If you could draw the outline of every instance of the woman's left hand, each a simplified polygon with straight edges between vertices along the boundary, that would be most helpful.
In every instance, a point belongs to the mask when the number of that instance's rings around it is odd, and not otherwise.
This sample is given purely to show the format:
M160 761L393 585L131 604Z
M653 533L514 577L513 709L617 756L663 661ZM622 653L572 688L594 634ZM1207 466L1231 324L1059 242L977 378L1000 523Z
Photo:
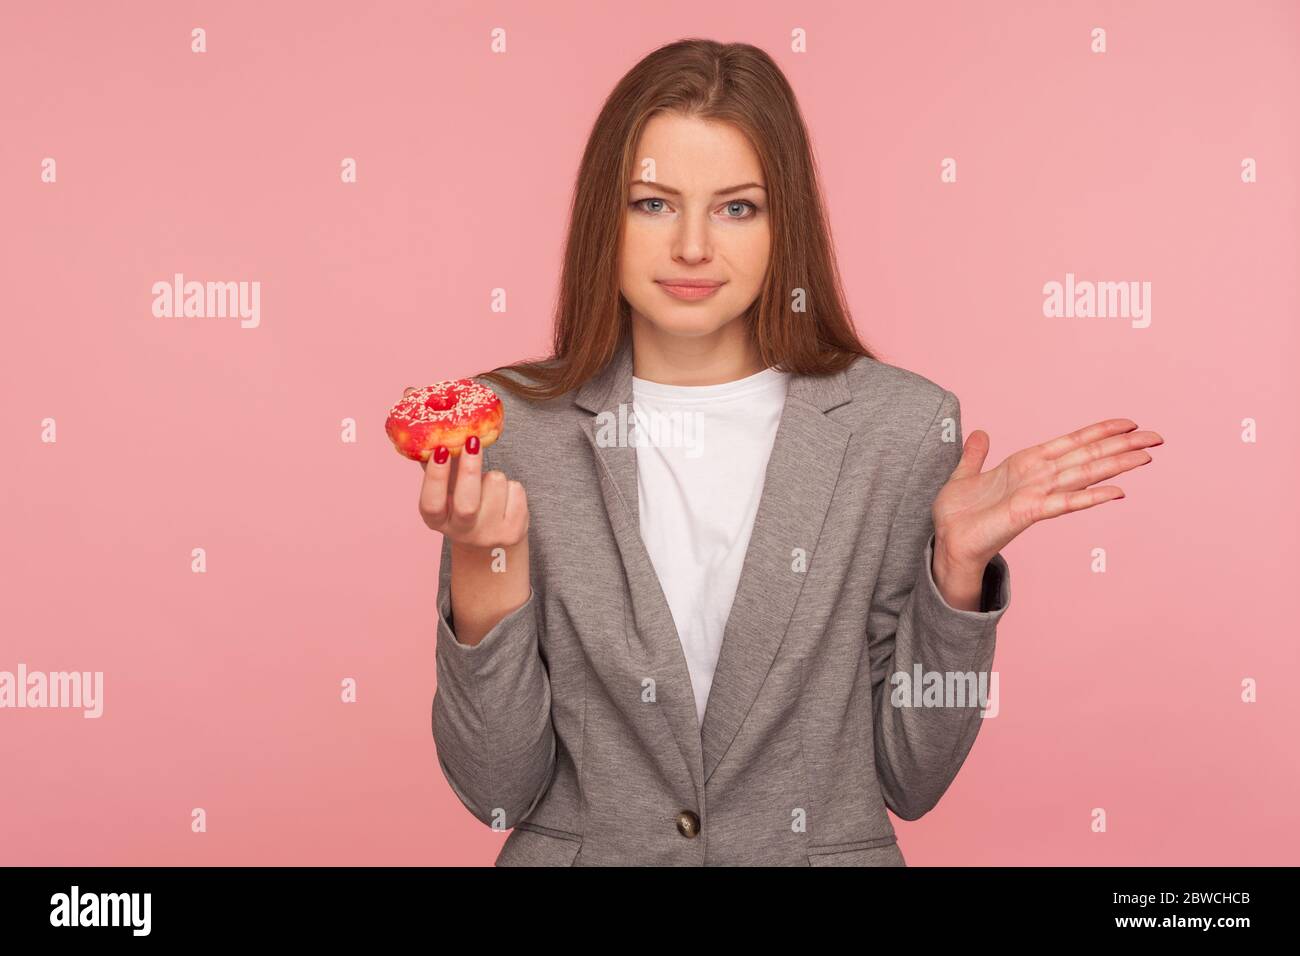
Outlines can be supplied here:
M968 583L982 578L986 564L1009 542L1033 523L1124 497L1123 491L1116 485L1090 486L1154 460L1144 448L1163 444L1163 438L1155 431L1136 431L1136 422L1122 418L1105 420L1017 452L989 471L980 471L991 446L986 432L977 429L967 438L959 463L937 496L932 509L935 532L934 566L937 584L940 576Z

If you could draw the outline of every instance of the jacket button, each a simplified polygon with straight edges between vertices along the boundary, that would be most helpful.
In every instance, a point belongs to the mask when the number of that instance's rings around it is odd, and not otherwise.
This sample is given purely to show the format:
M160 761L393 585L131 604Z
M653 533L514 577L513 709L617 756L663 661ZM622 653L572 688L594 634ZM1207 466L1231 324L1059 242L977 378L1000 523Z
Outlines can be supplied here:
M676 824L679 833L688 838L694 838L700 833L700 821L698 816L693 812L689 810L683 810L677 815Z

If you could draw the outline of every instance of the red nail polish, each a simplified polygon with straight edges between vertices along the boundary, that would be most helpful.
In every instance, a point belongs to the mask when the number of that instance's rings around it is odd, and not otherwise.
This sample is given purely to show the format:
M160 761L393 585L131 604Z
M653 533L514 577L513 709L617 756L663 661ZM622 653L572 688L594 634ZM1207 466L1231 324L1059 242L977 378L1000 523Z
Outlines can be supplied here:
M435 448L433 456L434 462L440 465L446 463L449 457L449 451L447 447L442 445L440 445Z
M480 441L477 435L470 435L465 443L465 450L470 454L478 454L480 450Z

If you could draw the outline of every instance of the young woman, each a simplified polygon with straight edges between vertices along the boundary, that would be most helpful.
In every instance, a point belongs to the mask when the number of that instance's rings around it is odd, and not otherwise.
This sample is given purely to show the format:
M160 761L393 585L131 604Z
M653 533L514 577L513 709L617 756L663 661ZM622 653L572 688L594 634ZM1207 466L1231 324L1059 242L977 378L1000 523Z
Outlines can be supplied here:
M857 339L839 288L807 134L790 86L769 56L751 46L688 39L654 51L621 80L598 117L579 170L550 357L481 374L506 404L504 436L482 453L475 445L450 463L443 448L424 467L419 511L444 540L437 602L436 685L432 723L440 767L460 800L483 823L511 830L497 865L905 865L886 808L909 821L931 810L953 780L976 738L997 623L1009 605L1009 567L998 551L1032 523L1123 497L1116 485L1091 486L1152 460L1144 449L1163 440L1126 419L1105 420L1016 453L985 472L989 436L976 430L963 445L957 396L918 374L878 361ZM921 694L931 675L970 694Z

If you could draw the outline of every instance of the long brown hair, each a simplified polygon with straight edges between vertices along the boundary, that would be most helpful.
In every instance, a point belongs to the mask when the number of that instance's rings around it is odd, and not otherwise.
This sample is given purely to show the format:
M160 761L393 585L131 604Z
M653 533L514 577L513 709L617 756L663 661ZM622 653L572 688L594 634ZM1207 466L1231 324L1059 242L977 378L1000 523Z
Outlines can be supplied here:
M502 367L481 376L522 397L535 400L552 399L585 383L603 369L630 334L631 306L621 294L618 261L637 142L646 123L658 112L669 111L732 124L745 134L758 155L766 179L772 241L769 267L761 292L744 316L763 363L786 372L822 375L843 370L860 355L875 358L855 333L841 285L809 138L792 88L771 56L754 45L691 38L665 45L643 58L619 82L605 102L591 132L576 179L554 323L552 356ZM540 383L532 386L506 377L502 371L511 371ZM793 309L792 292L803 289L802 309Z

